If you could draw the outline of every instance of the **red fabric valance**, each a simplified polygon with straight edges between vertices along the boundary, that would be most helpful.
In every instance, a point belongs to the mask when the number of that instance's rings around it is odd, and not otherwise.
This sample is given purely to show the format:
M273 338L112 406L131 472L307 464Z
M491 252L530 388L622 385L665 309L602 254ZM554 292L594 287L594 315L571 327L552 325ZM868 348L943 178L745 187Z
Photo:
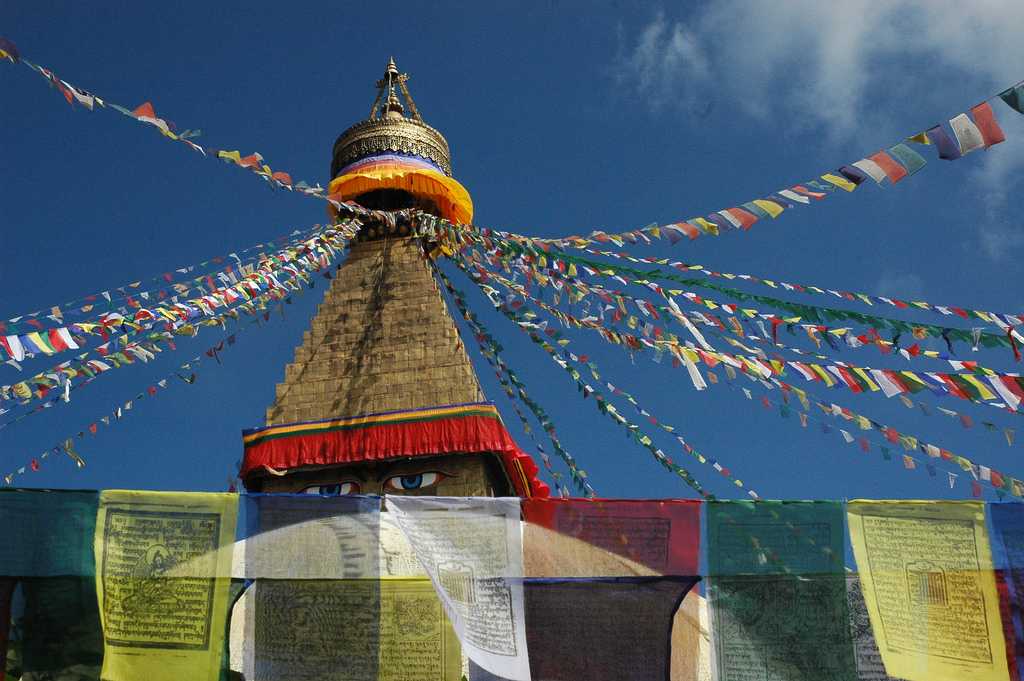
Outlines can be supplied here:
M525 498L549 496L549 487L536 477L539 470L529 455L519 449L503 424L494 405L489 403L466 404L264 427L243 431L244 455L241 477L245 479L260 469L288 470L311 465L327 465L451 454L492 453L498 455L518 495Z

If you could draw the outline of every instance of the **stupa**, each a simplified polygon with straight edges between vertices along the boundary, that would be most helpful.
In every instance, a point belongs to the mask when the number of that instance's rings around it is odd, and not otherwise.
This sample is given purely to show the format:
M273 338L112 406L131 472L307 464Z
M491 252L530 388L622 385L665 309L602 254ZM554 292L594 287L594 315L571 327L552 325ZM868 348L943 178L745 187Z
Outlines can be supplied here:
M417 494L447 496L548 496L548 487L537 478L537 466L513 441L493 404L485 401L480 385L434 277L424 243L400 220L363 226L331 284L266 413L266 426L244 432L245 455L241 475L249 491L336 494ZM408 90L407 79L392 58L377 85L377 95L368 118L347 128L334 143L329 190L332 197L382 211L420 210L459 223L470 222L474 210L469 192L452 176L450 150L444 135L424 122Z

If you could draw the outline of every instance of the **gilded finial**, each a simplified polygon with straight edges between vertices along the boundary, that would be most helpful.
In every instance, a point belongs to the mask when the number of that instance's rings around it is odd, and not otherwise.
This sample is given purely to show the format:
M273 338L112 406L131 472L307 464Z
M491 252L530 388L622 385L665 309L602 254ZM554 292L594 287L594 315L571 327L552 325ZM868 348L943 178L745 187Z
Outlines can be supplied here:
M369 153L383 149L408 153L428 159L439 167L447 175L451 175L450 154L447 142L441 134L426 124L418 110L407 85L409 75L399 71L394 58L390 56L383 76L375 82L377 93L368 118L345 131L337 140L332 161L332 177L345 165Z

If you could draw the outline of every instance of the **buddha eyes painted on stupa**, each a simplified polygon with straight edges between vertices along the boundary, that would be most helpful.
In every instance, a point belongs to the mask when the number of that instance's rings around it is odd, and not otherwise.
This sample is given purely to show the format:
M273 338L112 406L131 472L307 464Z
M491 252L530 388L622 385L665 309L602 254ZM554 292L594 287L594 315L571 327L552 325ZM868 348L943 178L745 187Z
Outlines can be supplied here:
M335 482L323 482L305 487L300 492L304 494L323 496L337 496L359 494L436 494L438 485L444 480L455 476L435 470L409 471L398 474L381 476L376 479L360 480L346 480Z

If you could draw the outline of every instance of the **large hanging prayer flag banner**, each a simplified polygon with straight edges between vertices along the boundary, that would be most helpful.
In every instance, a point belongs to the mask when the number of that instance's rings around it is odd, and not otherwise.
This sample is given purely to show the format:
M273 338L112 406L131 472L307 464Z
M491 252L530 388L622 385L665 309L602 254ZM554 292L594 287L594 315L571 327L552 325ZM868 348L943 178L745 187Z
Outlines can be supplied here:
M521 505L527 524L524 528L524 549L527 573L531 577L609 577L649 575L691 576L698 574L700 543L700 502L696 500L618 500L556 499L525 499Z
M867 609L886 670L890 675L914 681L1005 681L1008 676L1007 658L983 505L978 502L902 501L883 502L856 500L848 504L849 531Z
M111 681L179 681L184 678L199 681L218 681L227 618L231 563L239 496L231 494L111 491L101 492L95 539L96 581L104 639L103 679Z
M477 664L493 674L515 681L530 681L530 667L524 623L523 570L519 498L461 498L388 496L386 503L432 581L467 655Z
M459 642L430 581L426 577L373 580L255 580L233 610L231 650L239 652L230 665L252 681L350 681L459 681L462 669Z
M95 491L2 490L0 494L0 516L3 520L4 538L0 545L0 575L15 577L92 577L95 573L92 541L94 536L99 493Z
M378 553L380 542L380 498L352 495L331 497L303 494L249 494L242 498L242 511L245 522L245 538L234 547L232 577L244 579L293 579L306 580L359 579L376 580L380 575Z
M100 678L100 671L104 661L104 646L97 600L95 577L49 577L23 580L19 584L24 600L24 611L21 623L23 679L73 679L92 680Z
M563 579L529 579L525 581L525 617L532 678L545 681L670 681L673 618L687 594L700 577L686 577L630 577Z
M711 611L714 659L719 681L833 681L857 678L849 627L843 559L844 535L842 504L838 502L708 501L706 505L708 553L708 600Z

